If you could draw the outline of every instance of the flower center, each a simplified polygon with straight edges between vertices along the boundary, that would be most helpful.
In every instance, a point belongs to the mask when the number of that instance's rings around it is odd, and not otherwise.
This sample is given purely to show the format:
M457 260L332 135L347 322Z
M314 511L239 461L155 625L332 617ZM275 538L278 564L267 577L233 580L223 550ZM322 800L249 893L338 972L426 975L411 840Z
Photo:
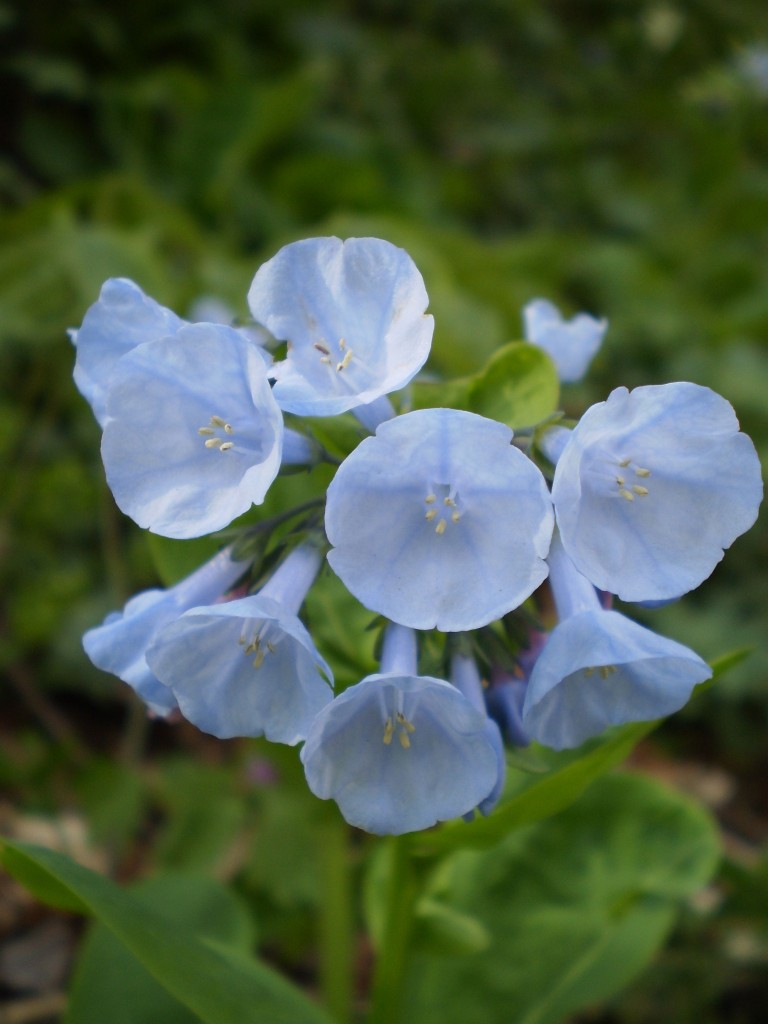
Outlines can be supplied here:
M458 494L452 486L445 484L437 484L430 488L428 493L424 499L424 503L426 507L425 518L427 522L434 523L435 534L442 536L447 530L449 522L454 525L458 524L464 512Z
M244 624L238 644L243 647L243 653L247 656L255 655L253 662L253 668L259 670L268 654L274 654L280 639L271 628L271 623L265 622L255 622L251 628L251 639L247 640L248 623Z
M234 442L228 438L235 433L233 426L220 416L214 414L210 419L210 425L198 428L198 434L205 438L204 446L209 449L217 449L222 452L231 451L234 447Z
M614 477L618 492L618 496L628 501L634 501L636 497L647 497L649 493L648 487L636 481L648 479L651 475L651 470L637 465L631 457L624 457L618 461L618 469Z
M402 711L397 711L394 716L394 721L391 715L387 717L384 727L383 742L386 746L392 743L393 736L397 733L399 742L403 749L409 749L411 745L410 736L415 730L415 726L410 720L406 718Z
M347 369L353 357L353 350L347 346L345 339L341 338L338 342L338 356L335 356L331 349L326 344L315 342L314 347L320 354L320 362L331 367L335 367L335 370L338 374Z
M617 671L617 665L604 665L602 666L594 666L583 669L583 674L588 678L594 675L595 671L599 672L601 678L604 680Z

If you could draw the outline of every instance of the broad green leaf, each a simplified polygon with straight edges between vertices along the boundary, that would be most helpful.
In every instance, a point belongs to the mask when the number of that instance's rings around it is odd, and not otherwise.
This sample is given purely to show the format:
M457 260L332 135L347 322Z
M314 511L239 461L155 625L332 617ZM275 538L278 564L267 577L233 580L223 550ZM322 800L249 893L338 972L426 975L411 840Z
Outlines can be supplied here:
M685 797L643 777L620 773L602 779L576 804L558 816L507 836L491 851L463 851L448 858L434 875L430 896L449 909L478 919L490 932L490 948L457 960L415 953L409 984L407 1020L424 1024L444 1024L446 1007L451 1007L451 1019L488 1024L557 1024L576 1010L612 996L648 963L672 925L679 905L711 877L719 854L717 831L708 814Z
M94 922L80 950L63 1024L104 1024L105 1007L109 1007L109 1024L192 1024L200 1019L167 992L104 923ZM227 887L215 880L191 875L167 874L140 882L130 888L130 893L142 905L161 914L181 932L217 940L247 952L255 941L249 912Z
M542 349L524 342L513 342L504 346L493 355L483 370L473 381L469 389L469 410L505 423L514 428L532 426L549 416L557 407L559 392L558 378L554 364Z
M61 854L35 846L2 840L2 863L10 873L39 897L56 905L88 912L104 923L167 990L206 1024L328 1024L329 1018L298 990L263 963L250 959L210 940L196 938L153 910L146 907L111 881L82 867Z

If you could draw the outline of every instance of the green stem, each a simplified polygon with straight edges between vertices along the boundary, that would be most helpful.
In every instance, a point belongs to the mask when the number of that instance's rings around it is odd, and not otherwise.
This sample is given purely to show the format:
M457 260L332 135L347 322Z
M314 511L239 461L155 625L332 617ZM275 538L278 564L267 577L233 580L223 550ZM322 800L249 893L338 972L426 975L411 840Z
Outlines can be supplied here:
M320 831L319 841L323 878L323 900L320 918L320 979L325 1004L337 1024L349 1024L352 1014L354 952L354 924L350 880L350 853L348 845L348 829L343 821L329 818Z
M390 841L390 865L385 924L373 976L370 1013L367 1024L392 1024L402 1018L402 1004L404 997L405 978L410 952L409 948L416 901L419 894L419 886L412 858L410 836L393 837Z

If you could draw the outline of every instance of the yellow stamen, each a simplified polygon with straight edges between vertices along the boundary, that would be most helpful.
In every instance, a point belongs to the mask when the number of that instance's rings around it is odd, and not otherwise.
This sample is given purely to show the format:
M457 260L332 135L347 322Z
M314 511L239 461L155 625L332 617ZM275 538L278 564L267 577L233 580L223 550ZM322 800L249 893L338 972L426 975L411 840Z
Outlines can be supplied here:
M432 493L432 494L427 495L425 499L424 499L426 504L433 504L437 499L436 500L436 495Z
M221 438L214 437L210 438L204 442L205 447L210 449L219 447L222 443Z
M388 717L385 724L383 738L383 743L387 745L391 744L394 731L394 726L391 717Z
M649 469L640 467L635 469L636 475L640 477L648 477L651 475L651 471Z
M641 485L632 485L632 491L636 494L640 496L647 496L649 492L647 488Z
M351 349L348 349L344 357L336 366L337 371L341 371L347 368L352 358L353 353Z
M214 430L209 427L198 427L198 433L203 436L210 436L214 434Z
M399 741L403 749L409 749L411 745L409 737L407 733L404 730L399 733Z
M444 533L447 527L446 519L441 519L437 525L435 529L436 534L440 536Z
M454 511L451 516L451 520L454 524L458 523L461 517L461 515L459 511Z
M215 415L211 417L211 422L214 426L222 428L226 426L226 421L220 416Z
M433 520L437 515L437 509L434 508L427 511L425 515L425 519L429 521Z
M224 452L229 450L234 447L234 443L230 441L220 444L220 451Z
M629 501L634 501L634 496L632 492L622 487L619 491L620 496L624 498Z

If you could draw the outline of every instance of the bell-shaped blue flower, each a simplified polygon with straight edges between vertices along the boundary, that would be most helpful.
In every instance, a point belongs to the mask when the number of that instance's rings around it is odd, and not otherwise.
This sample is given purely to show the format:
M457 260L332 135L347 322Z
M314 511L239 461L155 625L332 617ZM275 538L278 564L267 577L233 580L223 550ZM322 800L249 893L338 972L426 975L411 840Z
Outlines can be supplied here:
M221 529L253 505L261 503L280 466L284 433L281 413L273 397L264 364L257 347L231 328L222 325L200 324L181 327L175 335L137 346L114 366L101 451L109 484L119 507L139 525L164 536L178 538L196 537Z
M178 705L170 689L159 681L147 664L146 652L159 632L188 609L201 604L208 604L223 596L245 571L247 563L233 561L227 547L194 573L169 589L155 589L142 592L129 600L122 612L111 612L103 624L88 631L83 638L83 646L89 658L96 666L117 676L130 685L156 714L166 715Z
M106 416L106 397L114 369L119 359L140 344L173 334L186 324L183 320L148 296L133 282L124 278L111 278L103 284L98 301L87 310L80 328L69 332L76 349L74 380L79 390L91 405L99 424L103 426Z
M171 690L184 717L202 730L220 738L264 735L271 741L294 745L304 739L316 714L332 699L332 674L297 614L322 562L322 554L309 542L293 550L258 594L216 605L192 608L161 631L146 654L153 673Z
M706 580L731 543L754 523L763 492L759 459L751 440L741 432L731 404L711 390L688 382L614 390L606 401L590 407L577 425L557 462L552 491L562 543L575 565L593 584L628 601L652 601L678 597Z
M576 382L582 379L601 344L608 325L606 320L598 320L588 314L580 313L568 321L564 320L556 306L548 300L539 298L531 301L524 307L523 312L526 339L546 351L555 363L560 380L564 383Z
M398 623L420 629L459 631L480 627L520 605L547 576L546 556L553 527L553 511L544 478L534 464L511 444L512 432L505 425L462 410L426 409L399 416L384 423L343 462L329 488L326 512L326 531L333 548L327 559L348 588L365 606Z
M486 797L478 803L477 808L482 815L488 815L498 801L503 790L506 774L506 763L502 736L497 722L488 716L481 677L475 659L458 651L451 656L450 681L480 713L486 716L486 731L487 737L496 754L497 766L497 778L493 787ZM464 816L466 820L472 820L475 811L469 811Z
M550 552L550 581L560 620L532 669L523 707L522 726L531 737L555 749L573 748L604 731L607 727L634 721L652 720L670 714L686 704L694 687L711 676L711 669L699 656L681 644L658 635L614 611L605 611L593 586L572 564L555 532Z
M400 834L430 827L436 823L466 814L486 800L498 784L498 755L489 737L486 715L475 708L455 687L441 680L416 675L416 647L413 631L392 625L386 631L380 671L345 691L319 713L311 728L301 755L309 787L320 799L335 799L344 818L352 825L376 834Z
M287 245L257 271L247 298L254 318L269 329L277 339L289 342L286 358L273 367L275 399L283 410L300 415L327 416L366 406L407 384L423 365L430 351L434 318L425 314L428 299L421 275L405 251L377 238L340 239L332 237L306 239ZM391 407L373 418L372 425L391 414Z

